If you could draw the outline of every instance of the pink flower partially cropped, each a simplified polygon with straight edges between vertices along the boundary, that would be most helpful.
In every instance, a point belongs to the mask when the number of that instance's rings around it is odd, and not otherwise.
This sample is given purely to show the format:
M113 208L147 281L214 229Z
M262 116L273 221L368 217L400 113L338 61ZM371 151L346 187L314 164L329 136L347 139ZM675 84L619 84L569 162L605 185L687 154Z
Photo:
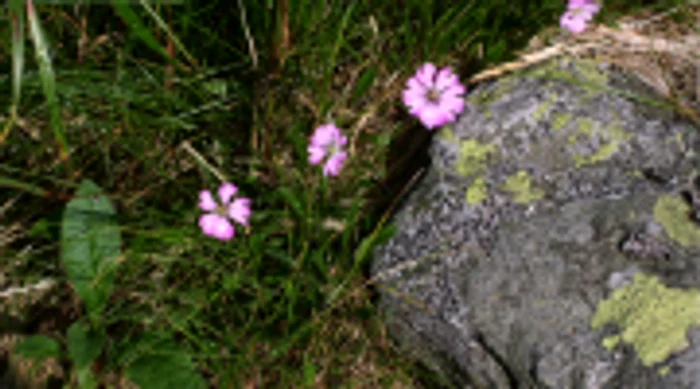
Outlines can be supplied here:
M579 33L585 30L588 24L600 10L600 5L592 0L569 0L567 11L562 16L560 20L560 25L574 33Z
M327 124L317 127L311 138L310 145L308 146L309 158L309 162L315 166L323 162L323 172L324 176L337 176L347 158L347 153L342 149L347 143L347 138L343 136L340 129L333 124Z
M458 114L464 110L464 94L466 90L457 77L449 67L439 70L431 63L427 63L420 67L414 76L407 81L406 88L403 92L403 102L409 109L409 113L419 119L426 128L431 129L455 121Z
M199 218L199 225L204 234L225 241L232 239L235 234L235 228L232 221L236 221L240 224L247 226L249 218L251 214L251 200L247 198L233 198L238 191L236 186L230 183L223 183L218 190L218 197L221 202L217 202L211 192L208 190L201 191L199 195L199 206L203 211L207 212Z

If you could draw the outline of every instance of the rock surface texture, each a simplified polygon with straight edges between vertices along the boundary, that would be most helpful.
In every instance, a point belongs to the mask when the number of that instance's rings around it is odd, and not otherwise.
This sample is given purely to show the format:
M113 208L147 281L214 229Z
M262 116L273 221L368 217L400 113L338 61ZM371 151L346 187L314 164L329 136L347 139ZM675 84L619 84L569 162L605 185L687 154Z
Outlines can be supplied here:
M431 145L432 166L394 217L397 233L376 251L372 271L380 286L382 311L399 345L439 373L452 386L460 388L657 388L680 389L700 387L700 129L664 106L648 87L635 77L606 65L564 57L476 88L468 97L468 109L454 126L442 129Z

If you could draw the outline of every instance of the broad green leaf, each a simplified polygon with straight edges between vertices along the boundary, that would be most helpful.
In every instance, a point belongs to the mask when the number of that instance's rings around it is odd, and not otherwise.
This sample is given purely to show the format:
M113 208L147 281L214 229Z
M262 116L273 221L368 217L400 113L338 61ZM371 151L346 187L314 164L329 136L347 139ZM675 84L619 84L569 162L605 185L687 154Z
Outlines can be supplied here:
M60 347L57 341L48 337L40 335L34 335L24 339L14 347L13 352L27 358L34 358L43 359L53 357L60 357Z
M116 212L109 199L103 194L99 186L89 180L83 180L75 196L67 205L63 217L61 229L61 260L66 269L70 281L78 294L85 302L88 314L94 318L100 314L112 292L121 245L121 234L114 219Z
M105 340L105 333L89 329L75 321L67 331L68 345L68 351L71 358L79 369L89 367L92 362L99 356L103 348Z
M96 378L90 366L86 367L82 368L77 371L77 376L79 385L79 389L98 389L98 383Z
M151 349L146 353L133 360L126 369L127 377L142 389L169 389L176 388L203 389L208 386L198 371L188 352L178 345L169 341L152 344Z

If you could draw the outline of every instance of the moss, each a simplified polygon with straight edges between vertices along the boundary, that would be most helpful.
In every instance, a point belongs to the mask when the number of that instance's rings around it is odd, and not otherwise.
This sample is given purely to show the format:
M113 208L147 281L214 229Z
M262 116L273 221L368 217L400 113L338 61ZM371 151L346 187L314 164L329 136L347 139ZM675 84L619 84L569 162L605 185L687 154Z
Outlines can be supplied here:
M686 202L681 199L669 196L660 196L657 201L654 208L654 217L663 227L669 237L683 246L696 246L700 245L700 228L690 220L689 215L691 208Z
M472 138L461 142L458 160L455 168L457 173L463 176L468 176L485 168L486 163L490 155L495 151L495 146L488 144L482 144Z
M567 113L556 113L553 115L552 124L552 128L555 132L561 129L567 124L571 121L572 115L573 114Z
M484 179L480 177L480 178L475 179L468 189L466 193L466 200L468 204L475 205L480 203L484 200L488 198L488 188Z
M619 145L619 141L615 140L601 146L597 151L592 154L584 156L585 155L574 155L575 165L577 168L582 166L591 164L608 159L611 156L617 151Z
M543 190L532 186L531 178L527 172L523 171L519 171L518 173L507 178L504 184L503 189L513 194L515 202L525 204L530 203L533 201L541 199L545 195Z
M615 291L609 298L600 302L591 321L591 326L595 330L609 323L617 325L620 333L604 339L603 345L611 346L616 344L615 337L624 342L632 345L645 366L649 366L666 360L671 354L679 352L688 347L686 332L690 326L700 325L700 293L695 290L686 290L675 288L668 288L659 282L657 277L638 273L632 283Z

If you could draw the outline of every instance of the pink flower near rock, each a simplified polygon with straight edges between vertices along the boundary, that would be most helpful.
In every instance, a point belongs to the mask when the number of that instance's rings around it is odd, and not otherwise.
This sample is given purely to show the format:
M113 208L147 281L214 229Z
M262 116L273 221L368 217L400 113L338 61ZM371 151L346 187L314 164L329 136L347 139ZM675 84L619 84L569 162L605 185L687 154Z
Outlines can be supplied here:
M224 241L228 241L234 237L235 233L234 221L247 227L249 218L251 214L251 200L247 198L233 198L238 191L236 186L230 183L223 183L218 190L218 198L220 202L217 202L211 192L208 190L201 191L199 195L199 206L203 211L207 212L199 218L199 225L204 234Z
M560 20L560 25L574 33L579 33L585 30L588 24L600 10L601 6L592 0L569 0L567 11L562 16Z
M464 95L466 89L449 67L439 70L431 63L427 63L420 67L414 76L407 81L406 88L403 93L403 102L409 109L409 113L419 119L426 128L432 129L454 121L464 108Z
M309 157L309 162L315 166L323 162L323 172L324 176L337 176L347 158L347 152L343 149L347 142L347 137L342 135L341 130L333 124L326 124L320 126L315 130L308 147Z

